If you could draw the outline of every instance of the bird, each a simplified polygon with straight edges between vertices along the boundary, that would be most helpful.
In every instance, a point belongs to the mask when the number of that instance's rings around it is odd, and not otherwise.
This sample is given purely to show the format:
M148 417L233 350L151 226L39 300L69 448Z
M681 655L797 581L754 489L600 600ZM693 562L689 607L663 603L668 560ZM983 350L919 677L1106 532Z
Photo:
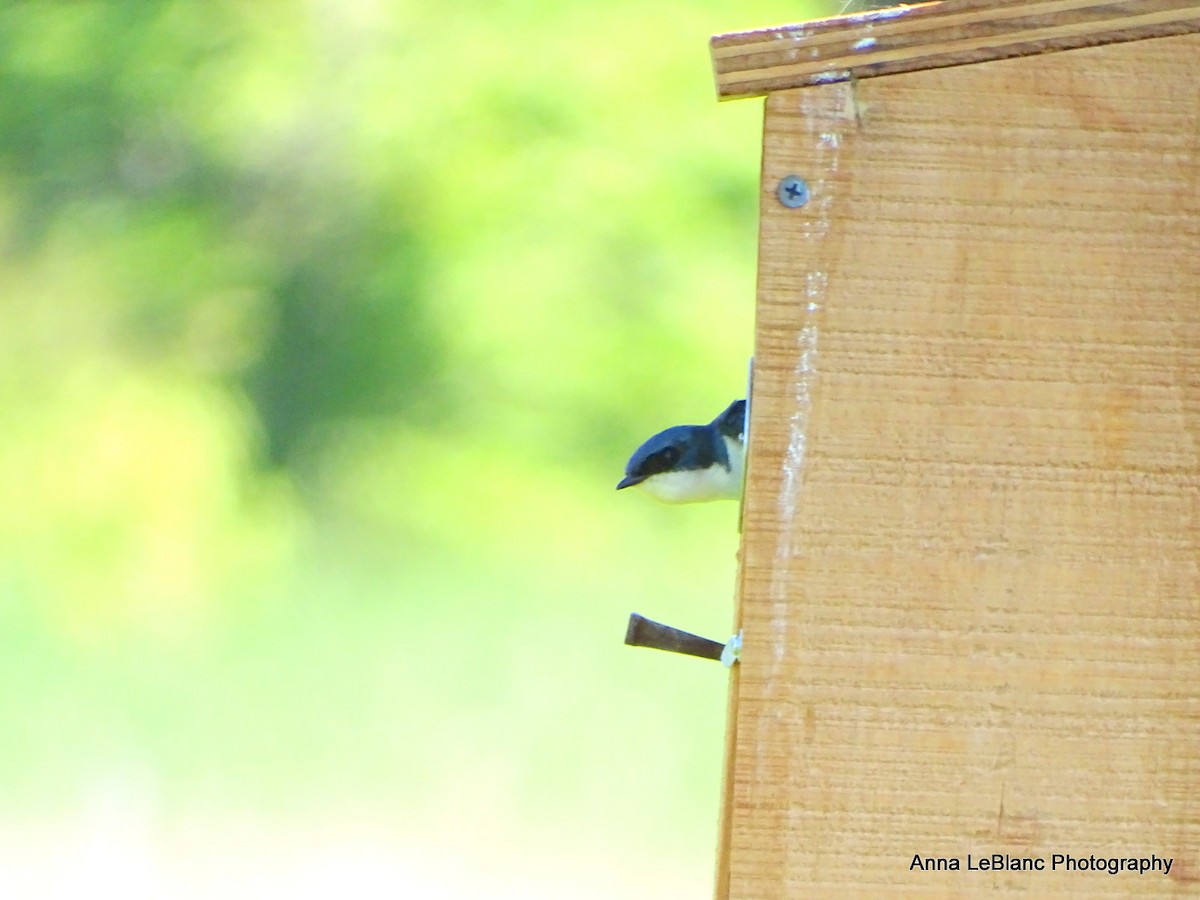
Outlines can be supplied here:
M638 486L660 501L677 504L727 499L741 499L745 458L746 399L734 401L708 425L676 425L653 435L637 448L627 462L624 477L617 485L617 490Z

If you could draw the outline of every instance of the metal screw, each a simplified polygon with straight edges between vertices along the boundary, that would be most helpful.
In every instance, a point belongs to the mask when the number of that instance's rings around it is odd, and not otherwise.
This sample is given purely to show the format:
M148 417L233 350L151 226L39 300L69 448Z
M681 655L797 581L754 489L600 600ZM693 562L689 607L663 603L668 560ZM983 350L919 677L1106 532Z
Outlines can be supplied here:
M793 175L782 178L777 188L777 197L784 206L790 208L799 208L807 203L810 195L807 183L802 178Z

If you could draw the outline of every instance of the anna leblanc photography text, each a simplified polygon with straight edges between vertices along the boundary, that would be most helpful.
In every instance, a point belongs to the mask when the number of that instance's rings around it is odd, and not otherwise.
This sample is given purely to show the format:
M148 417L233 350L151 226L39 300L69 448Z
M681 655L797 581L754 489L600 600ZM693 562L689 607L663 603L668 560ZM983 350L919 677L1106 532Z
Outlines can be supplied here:
M937 857L914 854L908 869L926 871L1037 871L1103 872L1112 875L1128 872L1139 874L1158 873L1169 875L1174 859L1152 855L1148 857L1109 857L1092 855L1081 856L1056 852L1048 857L1021 857L1002 854L978 855L966 854L965 861L958 857Z

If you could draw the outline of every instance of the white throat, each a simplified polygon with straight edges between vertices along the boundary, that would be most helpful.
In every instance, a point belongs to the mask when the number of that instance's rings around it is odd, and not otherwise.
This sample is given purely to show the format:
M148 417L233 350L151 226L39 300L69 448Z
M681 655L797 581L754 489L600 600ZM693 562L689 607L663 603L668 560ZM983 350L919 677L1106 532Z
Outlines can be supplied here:
M731 467L727 470L719 464L703 469L663 472L649 477L638 485L656 498L666 503L685 503L729 499L737 500L742 496L745 450L741 442L723 436Z

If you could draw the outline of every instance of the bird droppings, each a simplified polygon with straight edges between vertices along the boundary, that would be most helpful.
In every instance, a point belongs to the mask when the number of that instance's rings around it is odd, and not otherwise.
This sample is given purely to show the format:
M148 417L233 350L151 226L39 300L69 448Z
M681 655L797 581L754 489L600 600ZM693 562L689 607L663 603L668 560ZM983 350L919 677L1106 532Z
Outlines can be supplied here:
M893 19L902 17L906 15L911 11L911 7L901 6L891 8L869 11L856 15L844 17L849 21L870 23L875 21Z
M848 80L850 76L849 70L843 69L838 69L838 70L816 73L811 76L811 83L816 84L825 84L839 82Z

